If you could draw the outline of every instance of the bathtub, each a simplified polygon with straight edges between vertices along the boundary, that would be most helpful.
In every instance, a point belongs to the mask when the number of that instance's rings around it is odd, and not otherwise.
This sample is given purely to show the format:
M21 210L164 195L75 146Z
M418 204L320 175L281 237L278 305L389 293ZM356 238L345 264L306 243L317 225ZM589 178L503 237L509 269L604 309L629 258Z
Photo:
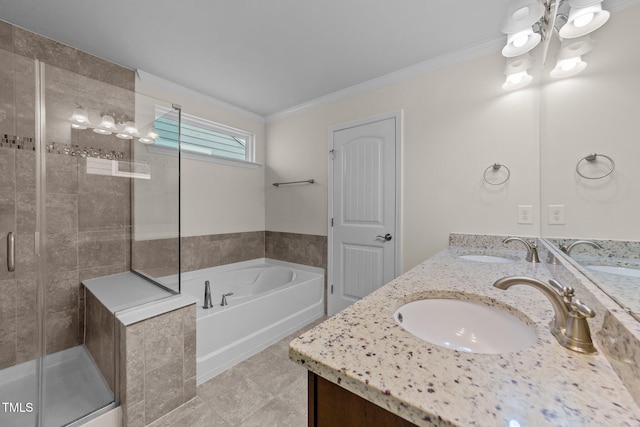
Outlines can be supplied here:
M324 315L324 273L322 269L262 258L254 260L194 271L183 274L181 282L181 292L198 298L196 327L197 385L202 383L262 350ZM204 283L207 279L210 283L213 307L209 309L202 308L204 297ZM234 292L227 298L227 306L220 306L222 294Z

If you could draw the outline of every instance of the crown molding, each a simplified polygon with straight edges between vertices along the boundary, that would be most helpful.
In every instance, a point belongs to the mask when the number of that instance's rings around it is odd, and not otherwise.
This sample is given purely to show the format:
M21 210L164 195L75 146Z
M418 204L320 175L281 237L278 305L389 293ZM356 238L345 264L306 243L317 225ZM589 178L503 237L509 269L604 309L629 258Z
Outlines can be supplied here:
M271 123L302 112L335 102L350 97L374 90L450 66L471 60L500 50L504 44L504 39L500 37L473 45L465 48L450 52L432 59L392 72L382 76L329 94L266 116L266 122Z

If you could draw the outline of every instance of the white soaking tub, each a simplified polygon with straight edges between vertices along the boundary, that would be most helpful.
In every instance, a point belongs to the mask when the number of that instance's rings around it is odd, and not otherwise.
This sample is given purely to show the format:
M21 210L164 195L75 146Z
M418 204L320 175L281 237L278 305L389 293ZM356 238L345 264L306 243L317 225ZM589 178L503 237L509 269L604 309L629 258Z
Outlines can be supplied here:
M254 260L194 271L183 274L180 291L198 298L197 309L197 385L202 383L321 317L324 313L324 274L323 269L262 258ZM210 281L213 308L203 309L205 282ZM228 305L220 306L222 294L234 293L226 298Z

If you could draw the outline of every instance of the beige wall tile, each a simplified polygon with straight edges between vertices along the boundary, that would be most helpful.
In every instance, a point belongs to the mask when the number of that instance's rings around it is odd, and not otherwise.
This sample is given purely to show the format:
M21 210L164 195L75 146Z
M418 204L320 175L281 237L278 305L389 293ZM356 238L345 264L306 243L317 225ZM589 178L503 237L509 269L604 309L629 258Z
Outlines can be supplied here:
M77 72L77 51L70 47L18 27L13 27L14 52L22 56L39 59L47 63L70 71Z
M183 404L184 400L184 387L182 373L183 368L181 359L161 367L157 369L145 372L145 424L152 422Z
M83 269L104 266L117 265L124 269L125 261L125 246L127 242L124 234L124 230L118 230L116 231L102 231L82 232L78 234L79 256L79 267Z
M145 420L145 402L140 402L140 403L127 407L123 412L123 427L143 427L146 425Z
M30 193L16 193L16 232L22 234L34 233L36 229L36 196L34 192Z
M78 203L76 194L54 194L48 193L46 197L46 225L47 233L51 234L58 233L73 233L77 232L78 226Z
M5 367L14 365L16 362L16 332L17 328L16 319L16 280L0 280L0 312L0 369Z
M125 68L115 64L81 51L78 51L78 74L103 82L131 91L135 90L135 71Z
M77 341L78 315L78 310L77 308L70 310L48 314L45 321L46 337L46 354L51 354L79 344Z
M15 135L15 95L14 72L14 55L10 52L4 50L0 50L0 62L4 65L0 71L0 134L4 134ZM0 31L3 29L0 25Z
M63 271L77 270L78 266L78 256L77 233L74 231L71 232L50 234L47 235L47 273L50 274Z
M127 225L129 220L128 203L122 197L117 196L94 194L79 194L78 199L78 209L79 231L95 231L113 229L122 229Z
M0 20L0 49L8 51L13 52L13 34L12 30L14 26L4 21Z
M49 282L46 291L47 298L46 300L47 312L51 313L75 309L78 307L78 298L79 288L78 273L76 269L71 271L52 273L49 277Z
M54 153L50 153L46 155L46 168L47 194L78 194L78 162L77 157Z
M180 310L176 310L144 321L145 363L145 370L148 372L157 369L170 363L179 362L181 366L180 374L182 377L183 351L183 337L182 318Z

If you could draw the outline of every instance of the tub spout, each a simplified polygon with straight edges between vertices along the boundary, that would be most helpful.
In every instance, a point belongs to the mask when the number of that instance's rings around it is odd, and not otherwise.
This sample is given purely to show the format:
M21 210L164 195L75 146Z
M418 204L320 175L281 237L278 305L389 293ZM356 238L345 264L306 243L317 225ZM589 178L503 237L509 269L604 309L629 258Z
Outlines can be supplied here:
M203 308L206 309L213 307L211 296L210 282L208 280L204 282L206 283L205 284L204 303Z

